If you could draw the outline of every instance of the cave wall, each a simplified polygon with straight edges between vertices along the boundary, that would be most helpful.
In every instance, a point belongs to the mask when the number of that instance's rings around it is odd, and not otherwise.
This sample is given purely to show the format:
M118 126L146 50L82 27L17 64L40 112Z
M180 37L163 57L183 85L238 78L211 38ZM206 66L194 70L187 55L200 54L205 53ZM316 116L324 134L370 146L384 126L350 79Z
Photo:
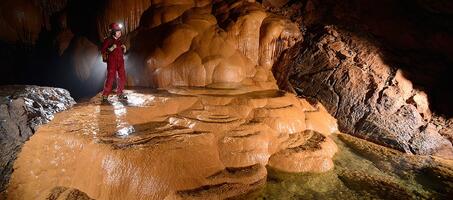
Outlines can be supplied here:
M273 69L280 88L313 98L322 102L339 121L340 130L408 153L423 154L437 154L446 157L451 157L451 132L449 119L452 115L450 104L452 97L449 87L450 83L449 74L451 74L452 30L448 23L451 19L452 4L447 1L359 1L349 0L340 3L326 0L288 1L281 2L267 1L263 3L273 12L284 15L301 24L304 34L304 41L285 52Z
M446 0L437 1L425 0L412 1L408 0L396 1L388 0L380 1L366 0L362 1L356 0L348 0L339 2L331 0L315 0L293 1L283 0L285 1L264 1L263 4L267 6L270 11L284 15L301 24L308 35L313 28L319 25L335 25L355 33L365 34L371 37L371 40L379 42L382 46L383 58L385 62L390 63L396 68L403 69L407 78L413 83L415 87L426 92L431 103L430 107L438 113L443 114L448 117L453 116L453 110L449 103L453 101L453 95L450 91L451 80L449 76L453 71L453 27L451 23L453 19L453 2Z

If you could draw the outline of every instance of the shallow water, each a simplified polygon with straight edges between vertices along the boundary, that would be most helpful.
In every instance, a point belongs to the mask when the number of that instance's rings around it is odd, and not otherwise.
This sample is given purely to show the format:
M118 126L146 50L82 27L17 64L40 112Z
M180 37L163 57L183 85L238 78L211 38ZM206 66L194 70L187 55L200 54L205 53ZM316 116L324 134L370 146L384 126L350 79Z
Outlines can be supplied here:
M332 136L339 148L334 160L335 165L334 169L326 173L306 173L294 174L281 172L268 168L268 176L266 186L261 190L251 195L256 199L350 199L453 199L453 168L450 161L432 157L407 155L348 135L341 134Z

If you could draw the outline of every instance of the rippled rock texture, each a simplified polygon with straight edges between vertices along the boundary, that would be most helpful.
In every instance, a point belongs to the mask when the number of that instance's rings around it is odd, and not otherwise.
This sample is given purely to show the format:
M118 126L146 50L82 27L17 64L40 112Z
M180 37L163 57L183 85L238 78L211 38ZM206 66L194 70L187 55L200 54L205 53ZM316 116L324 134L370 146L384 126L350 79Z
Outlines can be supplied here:
M15 169L8 192L10 199L34 199L55 187L75 188L86 193L89 197L97 199L221 199L243 195L260 188L265 183L267 173L266 166L279 170L291 172L325 172L333 168L332 158L337 150L336 144L327 136L337 131L336 120L327 113L321 104L312 104L291 94L276 90L271 90L221 95L225 90L201 90L195 91L189 88L156 91L142 90L128 91L129 98L128 102L118 102L115 97L110 97L111 105L99 105L95 97L92 102L77 106L70 110L57 114L54 120L40 128L24 147L15 165Z
M314 98L323 103L332 115L338 119L340 130L404 152L426 155L436 155L448 158L453 158L453 148L450 140L438 134L443 126L436 126L432 118L427 96L424 92L414 88L413 84L405 77L404 73L385 61L382 56L382 49L375 43L371 42L365 37L331 26L326 26L320 28L307 42L301 43L289 50L280 63L274 69L280 86L306 96Z
M52 120L55 113L65 110L73 106L75 102L70 95L68 91L59 88L55 88L32 86L0 86L0 165L0 192L5 190L12 171L14 161L24 142L28 140L35 132L40 125L47 123Z

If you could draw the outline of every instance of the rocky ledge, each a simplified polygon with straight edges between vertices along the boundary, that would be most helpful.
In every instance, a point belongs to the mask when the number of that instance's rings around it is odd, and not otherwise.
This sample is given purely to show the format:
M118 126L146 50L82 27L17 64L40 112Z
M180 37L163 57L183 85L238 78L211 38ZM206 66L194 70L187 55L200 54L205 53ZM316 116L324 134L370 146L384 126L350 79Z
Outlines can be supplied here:
M43 195L53 195L60 188L71 188L87 194L92 199L224 199L246 195L262 187L266 181L267 167L288 172L326 172L333 168L332 158L337 150L337 146L328 135L337 131L336 120L330 116L321 104L312 103L288 93L277 90L253 91L243 93L228 90L232 94L226 94L224 89L207 89L175 88L177 89L153 91L147 89L127 90L129 98L128 102L120 102L113 96L108 105L99 104L97 96L92 101L56 115L55 119L40 128L34 136L25 144L21 153L15 164L14 171L8 191L8 199L35 199Z
M0 87L0 167L0 192L5 190L12 171L13 164L17 154L20 150L24 142L37 131L38 126L49 122L53 117L55 113L65 110L73 106L75 102L67 90L59 88L18 85L9 85Z

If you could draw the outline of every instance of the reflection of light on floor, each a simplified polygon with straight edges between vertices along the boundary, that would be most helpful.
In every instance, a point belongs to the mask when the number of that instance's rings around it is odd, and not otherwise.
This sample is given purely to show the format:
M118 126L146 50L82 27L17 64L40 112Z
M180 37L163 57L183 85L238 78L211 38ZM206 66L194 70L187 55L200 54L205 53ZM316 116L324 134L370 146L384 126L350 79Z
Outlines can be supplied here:
M134 132L136 132L135 131L134 127L127 122L125 118L127 111L126 107L120 102L116 101L115 100L112 104L114 111L115 116L116 118L117 130L116 135L119 136L123 136L121 137L127 136Z
M154 101L156 97L152 95L143 95L137 94L134 90L128 97L127 104L131 106L135 106L139 107L144 106L148 106Z
M127 136L132 133L136 131L135 130L133 126L128 126L126 127L121 128L115 133L119 136Z
M114 112L117 118L117 119L124 116L127 112L125 107L121 102L115 101L117 102L113 102L112 105L114 109Z
M94 120L91 122L91 126L92 134L95 135L100 132L99 127L99 118L96 119L98 120ZM95 111L94 111L96 116L98 116L100 112L100 108L98 105L95 109Z

